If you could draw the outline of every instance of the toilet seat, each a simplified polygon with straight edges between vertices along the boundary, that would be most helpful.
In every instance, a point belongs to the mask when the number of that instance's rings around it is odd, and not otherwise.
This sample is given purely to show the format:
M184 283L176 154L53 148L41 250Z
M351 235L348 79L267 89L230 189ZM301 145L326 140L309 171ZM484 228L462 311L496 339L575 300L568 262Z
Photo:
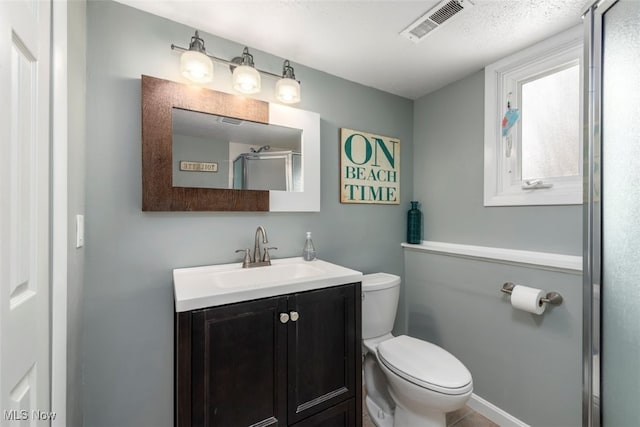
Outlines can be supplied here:
M397 337L383 341L376 347L379 360L392 372L417 386L439 393L450 395L463 395L470 392L473 388L471 374L467 369L457 358L438 346L412 337L402 335Z

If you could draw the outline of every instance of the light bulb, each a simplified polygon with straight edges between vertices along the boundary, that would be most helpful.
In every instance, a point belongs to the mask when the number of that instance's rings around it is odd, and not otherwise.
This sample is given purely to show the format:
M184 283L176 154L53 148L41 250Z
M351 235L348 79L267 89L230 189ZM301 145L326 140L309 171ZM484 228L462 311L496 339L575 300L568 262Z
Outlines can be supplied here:
M259 92L261 88L261 80L259 72L253 67L246 65L240 65L235 68L233 72L233 80L232 84L234 89L242 93L251 94Z
M186 78L197 83L206 83L213 80L213 65L210 59L205 54L195 51L190 50L183 53L180 60L180 66L181 74Z
M281 78L276 84L276 96L281 102L289 104L296 103L300 102L300 84L296 80L289 78Z

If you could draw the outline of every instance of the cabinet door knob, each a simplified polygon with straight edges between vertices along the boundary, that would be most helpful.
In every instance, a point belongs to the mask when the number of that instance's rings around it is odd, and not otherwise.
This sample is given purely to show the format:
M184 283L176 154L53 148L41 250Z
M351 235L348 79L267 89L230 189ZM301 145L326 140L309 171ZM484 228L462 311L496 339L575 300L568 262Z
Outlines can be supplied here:
M290 313L290 317L291 321L295 322L296 321L299 319L299 313L295 311L291 311Z
M283 323L283 324L288 322L289 320L289 315L286 313L280 313L280 322Z

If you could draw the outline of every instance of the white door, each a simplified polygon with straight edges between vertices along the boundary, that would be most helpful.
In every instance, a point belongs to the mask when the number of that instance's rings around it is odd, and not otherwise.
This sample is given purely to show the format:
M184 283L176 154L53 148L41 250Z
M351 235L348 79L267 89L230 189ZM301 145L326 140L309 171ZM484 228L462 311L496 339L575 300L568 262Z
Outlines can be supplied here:
M49 206L50 202L49 155L50 144L49 103L50 57L50 27L51 1L25 0L0 0L0 412L0 425L48 425L50 416L50 275L49 269L50 251Z

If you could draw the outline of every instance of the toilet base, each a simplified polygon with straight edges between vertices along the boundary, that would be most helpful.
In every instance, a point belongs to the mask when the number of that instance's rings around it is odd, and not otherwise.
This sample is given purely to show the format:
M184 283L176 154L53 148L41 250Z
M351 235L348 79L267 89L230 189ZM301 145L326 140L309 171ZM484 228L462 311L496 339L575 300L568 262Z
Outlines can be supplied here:
M427 410L423 411L418 415L398 405L397 404L394 413L387 413L381 408L368 396L365 399L365 406L371 420L377 427L413 427L417 426L424 427L446 427L446 414L438 411L431 411Z
M374 424L378 427L394 427L394 415L386 412L375 403L372 398L366 395L365 401L365 405L370 418Z

